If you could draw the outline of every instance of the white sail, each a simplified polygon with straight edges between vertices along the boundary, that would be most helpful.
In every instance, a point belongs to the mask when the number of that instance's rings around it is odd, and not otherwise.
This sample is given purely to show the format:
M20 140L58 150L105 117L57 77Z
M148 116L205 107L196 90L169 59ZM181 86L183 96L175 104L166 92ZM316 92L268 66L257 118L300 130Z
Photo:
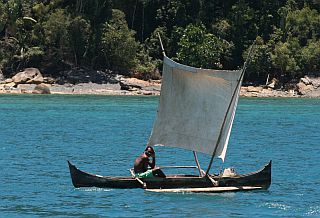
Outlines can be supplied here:
M177 147L212 155L216 149L215 156L224 160L238 99L240 86L236 87L241 76L241 70L235 71L213 70L203 69L191 67L177 63L167 57L164 57L162 86L157 116L151 135L149 139L148 145L159 145ZM217 146L217 142L221 131L221 139ZM231 106L229 110L228 109L231 101ZM224 118L226 121L223 126ZM233 99L235 91L236 94Z

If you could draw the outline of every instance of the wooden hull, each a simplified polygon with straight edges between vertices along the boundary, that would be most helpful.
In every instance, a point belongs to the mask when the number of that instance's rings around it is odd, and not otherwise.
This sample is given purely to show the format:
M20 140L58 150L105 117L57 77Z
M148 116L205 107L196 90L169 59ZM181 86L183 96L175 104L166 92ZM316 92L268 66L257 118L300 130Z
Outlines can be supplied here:
M103 176L87 173L78 169L68 161L72 182L75 188L82 187L116 188L128 189L131 188L143 188L143 185L137 180L131 177L117 177ZM147 189L165 189L188 188L204 188L213 187L213 182L207 177L200 177L192 175L168 175L167 178L156 178L158 177L141 179L145 184L146 182ZM258 187L262 189L268 189L271 183L271 160L264 168L256 172L251 173L242 175L238 175L234 177L227 177L211 176L214 180L218 181L218 187L240 187L245 186Z

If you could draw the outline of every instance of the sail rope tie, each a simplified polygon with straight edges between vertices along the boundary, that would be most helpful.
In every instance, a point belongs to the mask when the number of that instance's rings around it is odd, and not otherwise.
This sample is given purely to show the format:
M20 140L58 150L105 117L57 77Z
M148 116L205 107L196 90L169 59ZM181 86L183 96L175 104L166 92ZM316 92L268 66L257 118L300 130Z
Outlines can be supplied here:
M209 174L206 174L206 175L208 178L212 183L214 187L217 187L219 185L218 181L214 180Z

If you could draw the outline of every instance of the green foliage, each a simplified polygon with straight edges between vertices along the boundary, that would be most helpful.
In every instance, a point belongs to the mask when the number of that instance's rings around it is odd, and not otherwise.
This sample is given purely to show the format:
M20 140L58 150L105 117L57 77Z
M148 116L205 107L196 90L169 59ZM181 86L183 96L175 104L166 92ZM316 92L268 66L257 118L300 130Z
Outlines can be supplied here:
M91 33L91 27L88 21L79 16L77 17L76 17L70 21L69 31L70 39L70 43L73 51L75 64L76 65L86 56L89 46L89 41Z
M266 79L272 68L271 51L271 49L269 45L265 44L262 38L261 37L257 37L256 42L253 48L253 51L251 55L249 64L246 75L246 78L251 81L255 81L258 83L262 83L266 81ZM247 58L247 53L249 49L249 47L246 53L245 58Z
M169 46L169 42L170 40L167 36L167 31L165 27L157 27L159 28L155 29L153 33L151 34L150 38L146 39L145 44L145 45L150 56L154 58L155 59L162 59L163 56L158 34L160 35L164 48L166 51L170 50Z
M11 70L15 70L15 55L19 52L20 48L17 40L16 39L11 37L12 38L6 38L0 41L0 68L5 69L3 68L7 68Z
M283 77L292 78L311 73L320 75L319 58L320 24L319 1L305 0L263 0L259 1L237 0L122 0L52 0L48 1L36 0L0 0L0 68L5 73L9 74L27 66L40 67L44 72L52 67L57 71L72 67L103 69L114 69L124 73L128 73L145 79L158 77L157 73L162 67L162 55L157 33L160 33L166 54L171 57L183 63L205 68L213 68L234 69L242 66L249 47L256 38L257 42L245 79L260 83L264 82L268 74L279 79Z
M44 5L42 2L40 3L35 3L37 4L33 5L32 10L33 15L34 13L35 18L39 20L44 17L45 17L45 16L48 12L49 11L49 7Z
M7 14L5 9L5 5L0 1L0 34L4 29L5 25L7 21Z
M133 72L132 76L136 77L137 78L146 80L153 79L159 79L160 77L159 71L157 69L157 61L154 60L150 57L145 49L142 45L139 46L139 50L137 53L135 67L133 68Z
M218 21L213 25L212 26L213 32L219 37L225 39L230 39L231 33L231 29L232 29L230 24L227 20L223 19Z
M235 48L233 52L234 56L242 57L242 54L245 49L250 46L252 42L256 37L258 32L258 28L255 21L255 14L253 9L249 5L245 0L241 0L234 4L231 8L230 13L228 17L230 21L229 22L231 26L231 40L234 44ZM243 60L236 58L233 63L233 68L242 64Z
M29 47L24 55L24 58L27 64L27 65L31 65L31 66L40 62L41 60L42 62L43 57L45 54L45 53L41 47Z
M298 46L296 37L290 41L284 43L280 42L276 44L275 48L271 55L272 62L274 66L278 69L280 69L281 74L279 75L284 76L282 75L288 76L289 72L293 74L300 70L298 64L296 60L297 55L298 54L293 51L298 51L297 45Z
M303 69L304 72L309 73L320 75L320 50L320 40L316 40L318 41L309 41L307 45L308 46L303 47L301 51L301 59L300 65Z
M320 35L320 17L319 13L315 10L312 10L308 7L306 7L300 10L289 11L286 18L286 32L294 37L297 37L302 45L306 45L309 38L310 39L314 39L319 37Z
M224 55L229 53L232 46L226 40L222 40L210 33L207 33L205 27L202 25L195 25L191 24L186 27L181 38L178 44L179 48L177 54L177 58L179 62L197 67L206 68L223 68L221 60Z
M60 9L50 14L49 15L47 20L44 24L45 41L47 45L53 46L56 47L60 47L64 46L64 44L68 42L68 31L70 23L70 17L66 14L64 10Z
M135 62L136 54L138 48L138 44L135 40L133 31L129 29L125 19L125 14L119 10L113 10L111 20L107 22L103 25L101 42L102 44L102 50L105 57L105 60L109 68L114 69L127 71L133 67Z
M50 56L56 60L54 61L62 61L67 54L69 54L71 49L70 48L70 43L69 39L70 37L69 33L70 21L71 23L70 16L63 9L59 9L55 11L48 15L48 19L44 23L43 28L44 30L45 44L49 49L50 47L49 54Z

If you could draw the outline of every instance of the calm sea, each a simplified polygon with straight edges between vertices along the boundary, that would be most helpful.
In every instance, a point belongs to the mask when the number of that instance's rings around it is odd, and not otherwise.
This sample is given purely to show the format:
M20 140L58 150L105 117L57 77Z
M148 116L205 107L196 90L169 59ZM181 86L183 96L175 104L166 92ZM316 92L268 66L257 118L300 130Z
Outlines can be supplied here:
M226 161L223 165L218 160L213 164L214 171L218 173L222 166L235 167L238 173L245 173L257 170L272 159L273 163L273 172L272 185L268 191L260 191L214 194L152 193L139 189L126 190L89 188L76 189L72 186L67 164L68 159L83 170L102 175L128 175L134 160L143 150L151 130L159 97L70 96L10 95L0 95L0 217L167 217L302 217L306 216L320 217L320 175L319 171L320 147L320 99L253 99L241 98L237 112ZM187 165L194 164L193 153L183 150L157 147L157 165ZM207 167L208 157L199 155L203 168Z

